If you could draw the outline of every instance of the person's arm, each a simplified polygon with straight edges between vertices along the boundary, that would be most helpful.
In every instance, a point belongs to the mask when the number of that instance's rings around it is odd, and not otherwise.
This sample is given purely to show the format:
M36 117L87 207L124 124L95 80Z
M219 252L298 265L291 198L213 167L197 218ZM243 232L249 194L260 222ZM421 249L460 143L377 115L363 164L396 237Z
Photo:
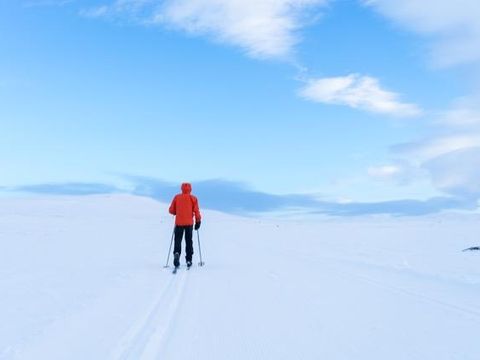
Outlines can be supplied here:
M176 195L173 199L171 204L169 208L169 213L173 215L176 215Z
M200 222L201 220L201 216L198 203L198 200L195 196L194 201L194 206L193 211L195 216L195 220L196 222Z
M193 197L193 210L195 218L195 230L197 230L200 228L201 220L201 216L198 203L198 199L195 197Z

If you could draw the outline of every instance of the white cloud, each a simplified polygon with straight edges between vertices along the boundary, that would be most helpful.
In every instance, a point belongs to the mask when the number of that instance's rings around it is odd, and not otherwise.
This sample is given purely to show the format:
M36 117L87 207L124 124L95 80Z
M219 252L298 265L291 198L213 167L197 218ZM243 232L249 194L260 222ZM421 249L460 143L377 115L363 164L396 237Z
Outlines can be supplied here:
M480 147L471 147L450 152L435 158L425 163L422 167L428 170L432 179L433 184L439 189L458 196L480 198Z
M394 178L399 175L402 171L402 169L397 165L381 165L383 166L370 167L368 170L368 175L374 178L382 179L382 180L386 179L390 179Z
M444 126L459 128L480 128L480 98L478 97L467 97L456 100L450 108L440 113L437 123Z
M111 8L109 6L103 5L104 6L99 6L87 9L85 9L81 11L81 15L84 16L94 18L99 17L106 16L111 12Z
M383 166L370 167L368 170L368 175L379 178L391 178L399 174L401 171L400 167L396 165L381 165Z
M413 162L419 164L449 153L475 147L480 146L480 133L476 133L464 134L459 134L443 136L439 136L426 139L420 141L397 145L393 147L394 154L403 156Z
M84 15L93 17L126 15L143 16L143 21L152 24L163 24L196 35L206 36L218 41L240 47L250 56L261 58L285 58L289 56L293 48L299 41L298 30L306 24L306 10L317 6L326 5L329 0L185 0L117 0L108 6L104 5L84 11Z
M456 196L472 199L480 199L480 112L478 96L471 96L455 100L450 107L435 114L436 118L432 123L434 132L429 136L419 140L393 146L392 149L393 165L400 168L374 168L368 172L373 178L390 181L407 176L412 181L419 182L427 176L431 185L438 190ZM403 171L404 166L412 171Z
M426 174L424 170L402 159L396 159L390 163L378 166L372 166L367 169L368 176L372 179L388 183L392 183L403 186L412 184L414 180L419 181L424 180Z
M352 74L342 77L337 77L314 79L308 81L304 88L300 90L300 96L306 99L317 102L329 104L345 105L350 107L377 113L401 117L410 117L419 115L421 111L416 105L402 102L401 103L399 94L383 89L377 79L367 76L362 76L358 74Z
M480 62L480 56L480 4L479 0L460 0L454 1L440 0L363 0L366 4L372 6L381 13L392 19L402 26L427 36L433 40L432 61L442 66L449 66L464 63Z
M464 135L441 137L398 146L394 154L397 159L390 164L372 167L368 168L368 174L371 179L387 183L399 185L403 187L414 184L419 186L427 182L437 190L450 195L470 200L480 199L480 134L470 136Z

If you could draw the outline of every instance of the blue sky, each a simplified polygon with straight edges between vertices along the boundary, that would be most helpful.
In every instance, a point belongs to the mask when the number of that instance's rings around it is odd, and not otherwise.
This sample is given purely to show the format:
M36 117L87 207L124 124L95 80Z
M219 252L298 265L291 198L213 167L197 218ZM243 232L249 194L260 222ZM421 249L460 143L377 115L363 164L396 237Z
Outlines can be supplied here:
M473 13L480 14L480 6L473 0L463 0L462 5L444 1L408 1L240 0L97 0L83 1L0 1L0 124L3 132L0 147L1 186L9 188L47 184L92 183L118 188L134 189L138 184L131 181L132 176L173 184L187 180L201 184L213 180L256 195L303 196L332 204L372 204L396 201L428 201L433 198L454 199L446 204L440 201L437 210L467 203L470 210L480 196L478 161L480 157L480 119L479 100L480 27Z

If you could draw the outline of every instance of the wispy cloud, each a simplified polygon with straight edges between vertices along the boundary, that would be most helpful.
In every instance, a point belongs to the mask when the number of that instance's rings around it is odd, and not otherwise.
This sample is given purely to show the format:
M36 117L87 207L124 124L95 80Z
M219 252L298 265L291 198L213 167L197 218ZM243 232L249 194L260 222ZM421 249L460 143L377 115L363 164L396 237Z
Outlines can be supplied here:
M102 6L91 7L91 8L81 10L80 13L83 16L93 18L104 17L108 16L111 12L112 11L110 7L106 5L102 5Z
M475 199L480 199L480 133L475 134L465 134L446 136L441 137L435 136L429 139L420 140L416 142L401 144L393 147L395 157L402 157L410 166L426 172L435 188L451 195L469 197Z
M388 182L399 185L408 185L412 183L415 179L419 179L424 177L424 172L420 171L417 167L412 165L408 162L403 160L396 160L386 164L376 166L372 166L367 169L367 173L370 178L376 180L384 182Z
M463 130L470 129L475 129L480 130L480 96L471 96L465 97L455 100L453 104L447 110L443 111L438 114L438 119L436 122L437 125L446 127L455 128Z
M398 176L401 172L401 167L400 167L396 165L381 165L383 166L371 167L368 170L369 175L373 177L384 178L390 178Z
M96 6L85 7L80 10L80 15L91 18L127 19L145 25L152 22L152 20L159 11L160 6L164 3L164 0L112 0L110 1L100 1Z
M478 19L480 15L480 2L476 0L443 1L433 0L363 0L366 4L373 7L402 26L426 36L433 41L432 60L435 64L442 66L449 66L480 61L480 23Z
M460 197L478 199L480 198L480 146L477 146L453 151L434 158L422 164L422 167L428 170L432 179L433 184L439 189L447 193Z
M474 199L480 199L480 129L479 112L471 100L461 99L445 110L437 113L437 117L432 123L435 130L430 136L418 140L391 146L392 156L398 165L398 159L402 159L399 166L392 165L391 174L384 174L384 180L389 180L389 176L394 177L401 174L410 174L411 181L423 179L426 174L434 187L442 192L459 197Z
M216 41L236 46L242 49L250 56L260 58L285 58L291 55L292 49L300 40L298 30L308 24L312 16L307 17L307 9L314 9L327 4L329 0L231 0L227 1L217 0L117 0L113 2L84 10L83 15L93 17L131 16L145 23L162 25L177 29L193 35L205 36Z
M435 136L417 141L395 145L391 148L393 152L398 155L408 157L416 162L421 163L442 155L459 150L480 146L480 133L476 134L466 134L455 134L443 136Z
M368 76L364 76L357 74L352 74L345 76L313 79L309 80L299 93L301 97L311 101L328 104L344 105L350 107L375 113L384 114L399 117L411 117L420 115L421 111L419 107L413 104L402 102L398 94L382 88L378 79Z
M25 1L23 2L23 6L27 7L48 6L63 6L74 2L77 0L28 0L30 1Z

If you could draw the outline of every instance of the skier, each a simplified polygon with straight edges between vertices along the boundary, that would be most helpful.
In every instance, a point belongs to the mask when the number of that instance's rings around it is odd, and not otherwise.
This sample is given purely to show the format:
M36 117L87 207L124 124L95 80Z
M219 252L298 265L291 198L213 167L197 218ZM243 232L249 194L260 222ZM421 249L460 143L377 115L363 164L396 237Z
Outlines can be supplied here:
M175 268L179 268L180 262L181 246L183 235L185 232L186 250L186 255L185 257L188 269L192 265L193 245L192 235L193 233L193 229L198 230L201 224L201 216L197 198L193 195L191 195L192 187L190 183L183 183L181 186L182 193L176 195L173 199L169 209L169 213L175 216L174 243L174 264ZM195 222L194 224L193 217L195 217Z

